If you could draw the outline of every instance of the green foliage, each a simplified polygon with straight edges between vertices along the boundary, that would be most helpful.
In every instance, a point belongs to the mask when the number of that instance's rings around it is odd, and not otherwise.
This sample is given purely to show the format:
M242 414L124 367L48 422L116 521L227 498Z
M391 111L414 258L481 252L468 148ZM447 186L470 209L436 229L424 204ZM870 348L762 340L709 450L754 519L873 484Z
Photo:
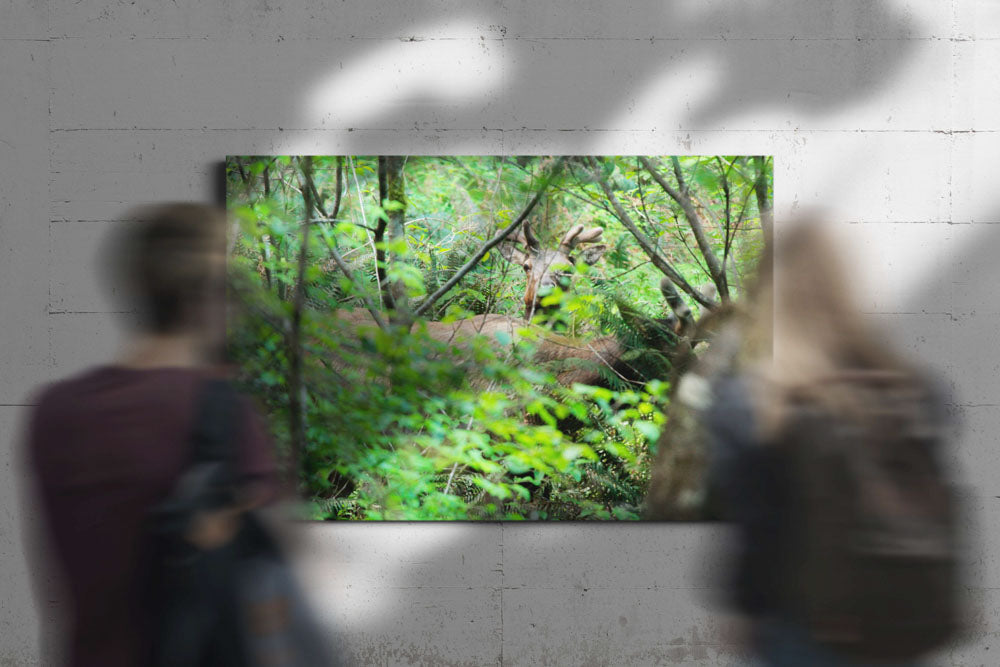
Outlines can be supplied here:
M427 519L540 517L575 518L588 508L598 517L620 506L634 515L648 467L648 449L662 423L663 385L654 382L648 391L619 392L591 387L559 388L551 375L509 364L511 357L529 355L530 338L516 345L495 345L481 339L463 341L461 346L436 341L419 328L412 333L369 326L356 331L316 316L307 329L309 408L308 446L301 463L302 485L313 502L313 518L422 520ZM234 328L233 345L247 390L263 400L277 427L278 440L288 442L284 424L288 421L287 358L280 329L272 328L266 319L248 314ZM572 436L559 431L558 423L573 415L587 425ZM550 498L539 506L525 484L537 486L544 481L551 486ZM632 481L634 488L630 495L617 488ZM281 303L276 308L267 318L281 317ZM264 303L259 294L252 296L259 309Z
M307 430L295 471L312 519L637 519L668 398L671 338L656 339L621 315L623 304L638 316L664 317L668 312L657 286L661 275L606 204L602 191L576 163L562 170L532 218L533 231L551 248L572 224L601 225L609 249L600 265L575 267L571 284L542 298L554 310L543 325L578 340L613 334L628 350L624 358L649 382L633 382L602 366L600 386L561 386L556 377L561 368L533 361L540 330L528 326L515 333L441 340L425 326L378 328L366 308L372 307L386 316L383 281L401 285L414 307L442 284L494 234L517 216L551 163L546 158L411 158L404 163L405 201L379 201L378 158L315 157L313 161L318 210L306 236L302 171L297 158L231 158L227 166L230 207L240 224L231 261L233 292L243 306L229 328L230 348L244 388L263 404L286 461L292 453L291 422L294 292L301 279L305 296L301 340ZM737 295L762 246L753 187L756 177L752 158L679 158L682 174L702 213L714 252L725 257ZM599 171L662 254L694 285L707 280L704 262L680 210L633 158L603 158ZM429 322L446 323L485 313L521 314L525 272L492 251L425 315ZM375 242L376 229L389 214L405 215L406 238ZM298 274L298 256L307 235L306 272ZM728 228L716 223L728 215L721 179L729 185ZM654 160L661 173L674 176L671 162ZM378 272L376 251L393 256ZM337 169L341 170L339 209L331 220L337 197ZM333 260L334 250L348 266L346 276Z

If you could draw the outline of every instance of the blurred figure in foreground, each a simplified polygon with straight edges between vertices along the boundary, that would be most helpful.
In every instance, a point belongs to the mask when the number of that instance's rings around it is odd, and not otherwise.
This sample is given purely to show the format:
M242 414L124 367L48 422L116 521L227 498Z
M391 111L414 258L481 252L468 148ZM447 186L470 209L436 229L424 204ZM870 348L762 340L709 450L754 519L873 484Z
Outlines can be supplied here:
M140 212L117 247L114 260L141 316L142 326L119 359L48 387L38 396L31 420L26 456L34 475L60 577L70 598L68 656L70 665L111 667L151 664L152 621L146 554L151 510L169 496L190 465L202 407L204 390L214 378L224 378L219 364L224 334L224 299L226 215L222 210L195 204L174 204ZM181 530L193 553L221 553L239 529L241 510L267 502L277 491L277 475L264 425L246 400L236 397L232 406L234 450L232 493L212 506L190 512ZM219 657L211 664L231 664Z
M763 260L744 348L753 351L739 361L740 371L716 378L705 418L713 449L713 486L720 490L725 515L736 523L737 537L728 600L745 619L743 636L763 664L776 666L915 665L920 657L952 640L960 626L955 497L940 459L948 427L944 401L938 387L883 343L868 326L849 295L850 276L841 265L822 224L800 223L780 232L772 262Z

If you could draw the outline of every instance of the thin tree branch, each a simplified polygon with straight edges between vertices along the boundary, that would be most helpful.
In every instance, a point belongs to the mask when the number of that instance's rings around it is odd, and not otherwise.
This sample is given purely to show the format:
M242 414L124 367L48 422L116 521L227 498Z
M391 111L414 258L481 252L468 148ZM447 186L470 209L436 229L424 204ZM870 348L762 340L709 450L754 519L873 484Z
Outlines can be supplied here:
M384 244L385 233L388 225L388 221L384 208L376 223L373 241L376 257L376 274L382 302L385 308L391 311L394 307L392 296L387 280L386 254ZM380 156L376 159L378 164L379 208L384 207L385 202L388 196L387 169L387 156Z
M361 213L364 229L369 229L364 207L364 203L360 186L357 176L357 172L352 157L348 156L349 165L351 169L357 193L358 201L358 207ZM382 292L382 277L379 271L379 253L375 239L369 235L369 241L371 244L373 253L376 259L376 281L381 306Z
M248 200L251 193L251 185L249 177L243 165L241 157L236 157L235 160L238 171L246 189Z
M731 254L732 247L735 243L737 235L740 231L745 218L746 211L749 203L750 197L754 189L753 184L745 190L743 197L743 202L741 206L739 214L732 226L732 233L728 236L724 250L724 257Z
M310 220L311 224L326 224L339 221L336 218L330 217L318 217ZM374 229L366 226L359 222L348 220L344 220L342 221L370 232L374 232Z
M646 260L628 269L606 279L609 283L623 276L633 272L641 268L647 264L651 263L651 260Z
M259 298L255 298L236 280L228 282L228 286L239 304L247 310L254 317L261 319L267 324L285 340L289 334L289 324L287 320L274 318L269 311L259 305Z
M712 249L704 230L701 218L695 209L693 202L687 191L687 187L684 182L679 163L676 157L672 158L674 165L674 169L682 189L679 191L671 186L650 161L645 157L639 157L642 164L666 193L680 205L694 234L695 239L708 267L710 276L718 289L720 298L724 300L728 298L728 286L723 268ZM710 307L714 304L709 303L702 304Z
M724 277L729 255L730 241L732 232L731 225L731 209L732 205L731 198L730 185L728 177L729 171L732 167L732 163L729 164L729 170L723 169L723 161L720 155L715 157L720 170L721 176L721 183L725 199L723 231L723 250L721 266ZM727 280L727 292L728 290L728 278Z
M378 156L378 173L379 195L379 206L388 198L387 167L387 156Z
M752 184L745 192L743 196L743 203L741 207L739 215L733 225L733 232L730 238L726 251L727 255L732 255L732 247L736 242L737 236L742 230L746 212L754 188ZM737 270L736 265L731 263L727 267L739 290L743 292L744 286L744 276Z
M336 184L334 205L331 212L327 213L322 204L322 198L319 193L314 178L308 179L308 184L312 192L316 208L327 221L333 221L338 217L342 196L342 180L343 160L343 156L338 156L338 160L335 178ZM324 222L321 220L313 219L309 222Z
M301 195L303 194L301 189L293 185L284 179L279 172L279 181L287 188Z
M610 187L601 176L597 163L592 157L586 157L585 159L591 167L593 179L598 183L610 203L617 217L632 234L657 268L669 278L681 289L688 294L700 304L710 309L716 305L690 285L686 280L656 249L652 243L630 218Z
M766 243L769 244L773 241L773 206L767 192L768 188L768 177L766 167L766 158L763 156L754 156L754 160L757 171L757 178L755 184L755 188L762 229L763 229Z
M700 256L700 252L696 252L689 242L682 228L679 224L673 224L671 233L674 239L683 245L688 254L697 266L701 272L711 280L711 276L707 267L704 263L704 259ZM676 217L673 217L673 223L677 222Z
M345 276L351 281L366 308L373 317L376 323L381 329L386 330L387 326L378 309L370 302L361 286L356 281L350 268L336 249L332 244L328 244L328 250L331 257ZM342 191L340 184L340 179L342 164L342 157L338 163L338 184L332 219L338 214L341 201ZM311 170L305 170L304 175L308 188L303 188L315 194L316 190L312 175ZM316 219L306 218L311 224Z
M549 175L521 213L513 222L488 241L447 281L436 291L432 294L415 310L414 315L419 318L430 309L434 303L450 290L467 274L475 267L490 250L502 242L523 223L546 191L552 178L564 162L564 158L559 158Z
M272 274L270 266L271 253L270 250L270 238L268 234L264 233L261 237L260 243L262 264L264 271L265 279L268 290L272 289ZM262 173L263 178L264 196L265 199L270 199L271 195L271 190L269 173L270 165L274 163L272 159L265 167ZM249 182L246 182L247 188L247 203L250 204L250 187ZM238 157L237 161L241 174L244 174L243 169Z
M724 238L724 242L728 242L728 236L730 231L731 219L731 195L728 174L732 167L731 163L728 170L723 168L723 162L721 156L716 156L716 160L720 170L721 178L721 183L723 190L725 201L725 213L723 226ZM723 260L723 265L725 265L725 256Z
M377 307L368 299L363 290L357 283L349 267L335 248L330 247L329 251L332 258L342 272L354 285L365 307L372 316L376 323L381 329L386 330L388 326Z
M579 194L556 184L549 186L556 190L568 195L608 213L613 214L611 210L599 202ZM515 161L508 158L503 161L516 167L527 174L532 174L529 170ZM577 181L585 192L586 191L584 186L577 178Z
M676 156L672 156L671 161L675 176L678 182L681 192L688 195L689 189L686 183L679 160ZM695 168L699 167L702 159L699 159Z
M386 212L386 238L389 248L386 252L386 272L392 266L405 264L406 250L400 252L399 247L407 248L405 221L405 209L406 203L404 166L407 158L396 156L387 156L379 160L384 160L385 172L386 198L380 205L390 209ZM389 316L391 323L409 328L413 321L406 287L402 279L397 277L383 284L383 288L388 288L388 297L386 302L391 308ZM388 202L393 202L396 206L388 208Z
M300 245L298 258L297 277L293 299L290 334L288 340L290 369L289 374L289 422L293 462L297 469L303 463L307 425L306 405L307 399L306 390L303 381L303 358L301 335L305 293L305 276L307 265L308 244L314 205L313 194L315 187L312 183L312 156L299 157L300 172L304 209L304 219L301 225Z

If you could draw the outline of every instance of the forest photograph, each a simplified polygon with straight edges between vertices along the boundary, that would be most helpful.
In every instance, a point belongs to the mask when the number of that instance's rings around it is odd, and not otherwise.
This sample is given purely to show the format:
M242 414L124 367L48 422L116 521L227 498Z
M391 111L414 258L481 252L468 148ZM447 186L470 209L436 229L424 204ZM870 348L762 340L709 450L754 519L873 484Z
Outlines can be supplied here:
M315 520L587 520L698 519L708 517L704 437L691 410L676 397L681 378L717 345L713 337L738 310L751 286L772 226L773 159L767 156L229 156L226 161L227 204L233 221L229 242L228 352L240 389L252 396L267 417L283 467L304 501L307 518Z

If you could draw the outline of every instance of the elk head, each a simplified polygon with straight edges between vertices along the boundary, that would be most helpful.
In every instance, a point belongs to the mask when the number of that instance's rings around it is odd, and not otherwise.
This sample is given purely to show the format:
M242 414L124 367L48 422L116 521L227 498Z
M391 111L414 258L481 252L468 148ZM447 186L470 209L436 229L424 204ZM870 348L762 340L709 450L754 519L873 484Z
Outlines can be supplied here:
M579 251L578 246L593 243L599 239L603 233L602 227L594 227L585 230L582 224L575 225L563 236L556 250L543 248L526 221L513 242L500 244L500 254L508 261L522 267L526 273L526 286L524 298L525 308L524 316L527 320L542 310L541 300L557 286L564 290L568 290L574 268L579 261L592 266L601 258L607 249L605 244L592 245Z

